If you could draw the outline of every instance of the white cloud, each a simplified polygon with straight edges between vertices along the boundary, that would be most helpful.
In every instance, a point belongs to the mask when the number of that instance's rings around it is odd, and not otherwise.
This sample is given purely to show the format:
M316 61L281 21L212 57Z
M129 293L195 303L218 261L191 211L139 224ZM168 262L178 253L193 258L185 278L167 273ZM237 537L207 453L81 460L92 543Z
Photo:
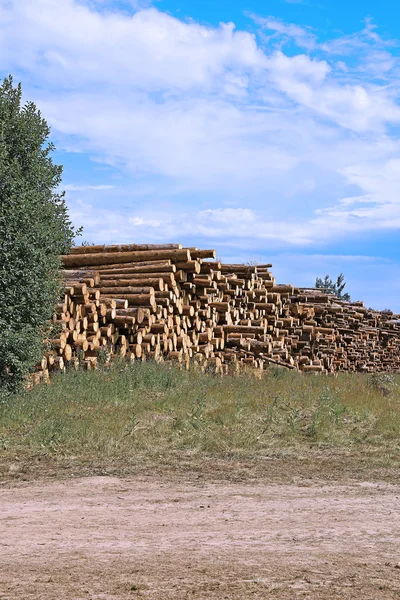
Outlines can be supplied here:
M235 244L240 244L242 239L245 244L249 240L263 242L273 242L281 246L285 245L294 246L310 246L315 240L314 226L292 221L267 221L263 216L248 209L237 208L215 209L209 209L202 211L157 212L158 219L154 219L151 209L128 215L118 211L96 207L92 204L78 200L71 204L71 215L74 221L90 223L90 228L85 229L90 238L99 242L105 237L105 227L111 231L111 238L118 230L118 238L121 242L128 241L134 236L137 240L137 233L140 229L144 241L148 239L155 240L180 239L184 236L195 236L216 242L226 239L235 240ZM107 241L110 234L106 234ZM322 231L318 235L324 235Z
M233 69L260 68L266 63L263 53L258 49L253 35L235 30L233 23L222 24L217 28L205 27L195 23L186 23L153 8L138 11L132 16L114 11L101 13L79 4L74 0L20 0L6 3L2 0L4 6L2 24L15 27L12 38L4 37L0 46L4 64L4 57L29 70L35 69L37 75L43 78L49 86L73 87L77 85L85 87L98 83L110 85L117 84L132 85L139 91L189 90L193 88L209 90L222 85L226 73Z
M279 37L281 43L282 42L294 40L297 46L310 50L314 48L316 43L316 37L310 30L291 23L286 23L282 20L271 17L260 17L253 14L250 15L256 24L262 27L262 29L275 32L266 39L270 41Z
M60 187L67 192L76 191L99 190L99 191L104 190L108 190L113 189L116 187L113 185L86 185L68 184L64 184Z
M208 209L200 212L199 215L200 219L204 219L206 221L216 222L224 224L234 223L232 224L245 223L252 223L255 221L256 217L255 213L250 209L236 208L227 208L225 209Z
M237 239L241 245L256 240L301 246L321 244L357 232L399 228L400 217L399 170L400 145L395 131L400 121L398 59L370 22L362 32L319 45L315 31L271 17L255 19L272 34L260 44L252 33L236 30L232 23L211 27L191 21L185 22L154 8L135 10L135 3L126 2L125 10L117 11L109 1L78 2L74 0L0 0L0 67L6 73L13 71L22 78L26 95L36 101L50 123L59 148L83 153L123 174L132 186L132 192L123 186L69 184L71 210L77 223L85 223L99 242L141 235L158 239L195 235L211 239ZM111 190L108 209L94 204L92 191ZM301 49L297 52L284 53L284 41L289 39ZM384 73L383 83L374 77ZM117 193L124 197L118 205ZM365 58L354 60L354 53Z
M400 159L391 159L385 162L363 165L357 164L346 167L342 170L348 181L358 186L365 194L342 198L338 204L317 211L318 216L316 222L327 225L334 221L333 229L349 232L365 231L377 229L400 229Z
M376 51L376 48L381 49L390 48L397 45L396 41L391 39L385 40L377 33L377 25L373 23L372 18L366 18L364 27L361 31L348 35L341 35L341 36L325 42L321 46L322 50L329 53L345 55L349 55L355 52L359 52L363 48L367 53Z
M163 226L163 222L158 220L151 219L147 219L140 217L132 217L128 219L129 223L130 223L136 227L147 227L158 228L162 226Z
M308 55L298 55L294 57L289 57L280 52L276 52L269 60L268 67L271 73L271 79L279 91L283 92L297 104L331 120L341 127L362 133L370 130L383 131L387 123L395 124L400 123L400 108L390 93L384 86L371 85L362 85L356 80L351 84L341 82L327 76L333 72L326 60L311 59Z

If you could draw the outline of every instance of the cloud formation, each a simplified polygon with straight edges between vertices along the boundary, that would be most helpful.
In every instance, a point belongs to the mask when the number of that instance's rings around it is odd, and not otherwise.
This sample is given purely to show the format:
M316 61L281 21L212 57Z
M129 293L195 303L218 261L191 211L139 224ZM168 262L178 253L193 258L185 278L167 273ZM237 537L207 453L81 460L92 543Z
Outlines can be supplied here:
M116 187L112 185L82 185L70 184L66 184L61 187L67 192L82 191L93 190L97 191L102 190L108 190L113 189Z
M310 247L326 244L332 239L369 232L400 229L399 141L396 134L400 121L398 60L391 41L382 39L370 20L360 32L320 43L316 31L269 16L251 16L259 28L258 35L236 29L234 23L223 23L215 27L178 19L159 10L128 0L118 11L110 0L0 0L0 67L4 74L12 71L22 79L27 97L35 100L50 123L58 148L90 156L93 161L108 166L128 184L66 183L73 218L87 224L88 236L104 241L140 235L160 239L192 234L209 239L255 240ZM94 192L102 190L102 205L95 205ZM285 50L287 43L293 44L291 52Z

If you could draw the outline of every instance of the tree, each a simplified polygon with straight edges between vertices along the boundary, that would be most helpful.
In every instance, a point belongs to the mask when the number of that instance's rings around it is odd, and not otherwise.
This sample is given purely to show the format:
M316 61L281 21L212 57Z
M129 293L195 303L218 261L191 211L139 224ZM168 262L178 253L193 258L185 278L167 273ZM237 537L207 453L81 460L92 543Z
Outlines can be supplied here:
M316 278L315 287L320 289L324 289L329 292L334 294L338 298L345 301L350 301L350 295L347 293L343 293L346 283L342 272L337 278L335 282L327 275L323 279L318 277Z
M25 375L42 356L43 344L47 321L51 317L60 294L59 267L59 255L69 250L76 233L69 220L63 192L58 191L61 181L62 167L54 164L50 156L55 146L47 141L51 130L32 101L22 105L22 86L13 87L13 78L5 78L0 87L0 381L1 389L14 389L20 385Z

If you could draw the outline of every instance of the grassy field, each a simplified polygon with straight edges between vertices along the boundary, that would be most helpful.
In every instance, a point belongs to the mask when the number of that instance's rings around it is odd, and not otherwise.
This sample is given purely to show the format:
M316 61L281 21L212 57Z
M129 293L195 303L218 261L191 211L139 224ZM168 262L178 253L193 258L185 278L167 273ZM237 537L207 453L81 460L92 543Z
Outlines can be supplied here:
M318 471L322 463L333 472L349 468L352 473L369 469L388 470L392 477L399 465L400 413L400 376L355 374L342 374L338 376L307 376L273 367L260 378L251 374L223 377L147 362L131 365L116 363L106 371L72 372L54 377L49 385L41 385L25 393L0 400L0 473L4 475L54 472L80 473L128 472L133 469L203 469L219 471L271 469L271 461L284 460L291 462L288 472L295 475L307 464L309 470Z

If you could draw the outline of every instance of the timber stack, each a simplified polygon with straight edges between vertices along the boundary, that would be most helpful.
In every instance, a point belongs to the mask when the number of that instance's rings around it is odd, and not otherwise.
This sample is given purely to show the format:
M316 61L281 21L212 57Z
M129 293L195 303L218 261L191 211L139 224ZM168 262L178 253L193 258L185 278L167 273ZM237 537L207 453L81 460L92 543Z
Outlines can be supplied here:
M70 254L62 257L65 292L57 308L52 325L54 333L48 341L48 350L33 377L38 381L54 370L65 370L66 366L94 368L102 361L106 363L118 356L131 360L175 361L188 367L192 362L221 374L232 373L249 366L262 370L270 363L306 372L375 371L400 372L400 315L368 309L360 302L345 302L319 290L277 284L270 271L271 264L252 266L237 264L223 264L217 260L215 250L184 248L179 244L151 245L125 244L74 247Z

